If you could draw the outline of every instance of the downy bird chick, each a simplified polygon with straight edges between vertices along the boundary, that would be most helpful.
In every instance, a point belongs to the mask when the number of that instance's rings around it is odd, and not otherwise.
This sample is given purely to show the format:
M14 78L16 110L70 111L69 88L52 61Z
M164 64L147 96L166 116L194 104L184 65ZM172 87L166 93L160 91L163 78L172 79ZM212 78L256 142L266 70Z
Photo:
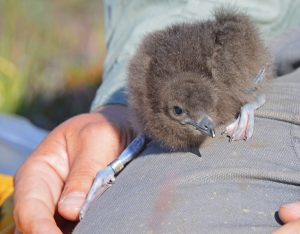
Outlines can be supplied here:
M142 150L147 138L153 139L172 150L186 150L190 148L199 147L207 136L215 137L214 127L227 122L239 114L237 119L225 129L227 134L232 140L246 139L252 136L254 121L254 110L263 105L265 101L262 89L271 77L268 54L261 40L255 27L248 16L229 9L218 9L215 14L215 20L174 25L166 29L152 33L146 36L129 65L128 89L129 105L132 115L132 124L139 134L122 153L119 157L103 169L98 172L92 187L80 212L80 217L83 218L92 201L99 196L110 186L117 173Z
M271 76L269 58L268 53L251 19L246 15L232 9L221 8L215 11L215 19L201 22L185 23L174 25L163 30L154 32L146 36L129 65L128 88L129 106L133 114L132 123L137 132L142 133L172 150L185 149L200 146L207 136L215 137L214 128L231 120L239 114L239 118L225 129L231 140L247 139L252 136L254 121L253 111L264 104L265 98L261 91Z

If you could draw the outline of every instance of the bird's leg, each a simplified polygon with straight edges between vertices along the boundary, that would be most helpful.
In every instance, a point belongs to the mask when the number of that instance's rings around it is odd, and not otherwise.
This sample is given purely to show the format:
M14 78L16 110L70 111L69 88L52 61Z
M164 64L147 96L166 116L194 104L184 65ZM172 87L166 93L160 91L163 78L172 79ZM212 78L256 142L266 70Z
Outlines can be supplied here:
M112 162L106 167L102 169L97 173L86 199L80 211L80 218L81 220L84 216L92 201L94 200L107 190L111 186L115 179L115 175L119 173L124 167L128 163L138 155L146 144L147 140L144 134L139 134L126 148L120 155L119 157Z
M255 101L247 104L241 107L241 109L240 113L238 117L233 123L226 127L225 133L231 138L229 139L235 141L238 140L245 140L251 138L252 135L254 130L254 111L264 105L266 99L265 95L260 95L258 96L257 96Z

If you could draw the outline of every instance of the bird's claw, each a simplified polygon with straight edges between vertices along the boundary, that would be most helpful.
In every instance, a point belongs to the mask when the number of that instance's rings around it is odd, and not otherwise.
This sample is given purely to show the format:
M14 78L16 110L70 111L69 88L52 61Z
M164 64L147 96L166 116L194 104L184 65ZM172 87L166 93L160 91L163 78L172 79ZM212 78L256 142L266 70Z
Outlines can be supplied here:
M229 137L229 140L230 142L240 140L246 140L251 137L253 133L254 117L252 117L252 115L251 110L249 114L249 112L247 112L244 114L240 114L237 120L236 119L233 123L226 127L226 129L224 133ZM241 118L242 115L246 115L242 117ZM252 121L253 123L253 124L251 123Z
M254 111L263 105L264 105L265 101L265 95L261 95L257 97L255 102L251 103L249 103L241 107L241 109L240 113L238 117L234 122L227 126L225 132L224 132L229 138L230 142L233 141L242 140L246 140L252 137L254 129Z

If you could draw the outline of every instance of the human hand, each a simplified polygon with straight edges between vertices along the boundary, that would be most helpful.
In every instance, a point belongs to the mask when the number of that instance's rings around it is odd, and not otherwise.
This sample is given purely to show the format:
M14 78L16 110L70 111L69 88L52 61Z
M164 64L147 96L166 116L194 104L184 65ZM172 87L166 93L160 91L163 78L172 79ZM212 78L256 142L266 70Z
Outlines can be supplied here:
M50 132L48 136L37 148L21 167L15 177L15 187L14 200L15 204L14 213L14 217L16 224L18 230L23 233L52 233L50 234L62 233L62 230L58 227L61 222L62 218L72 221L77 221L79 212L95 176L98 170L104 167L117 157L120 153L131 140L133 136L132 132L129 127L127 112L127 108L119 105L110 105L101 108L100 112L78 115L66 121ZM64 220L63 223L64 228L69 228L65 224Z
M290 234L294 233L296 234L300 233L300 201L296 202L281 206L279 210L279 216L281 220L285 223L282 227L276 230L273 234Z

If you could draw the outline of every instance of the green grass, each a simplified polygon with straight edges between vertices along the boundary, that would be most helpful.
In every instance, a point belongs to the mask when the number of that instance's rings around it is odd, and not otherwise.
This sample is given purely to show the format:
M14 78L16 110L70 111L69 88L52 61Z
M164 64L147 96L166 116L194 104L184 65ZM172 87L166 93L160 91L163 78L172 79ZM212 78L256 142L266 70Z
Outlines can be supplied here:
M102 66L104 55L104 36L101 1L97 0L64 0L23 0L1 0L0 5L0 112L6 112L22 114L40 126L50 129L65 119L81 112L88 111L90 102L95 91L101 80ZM74 100L78 101L75 106Z

